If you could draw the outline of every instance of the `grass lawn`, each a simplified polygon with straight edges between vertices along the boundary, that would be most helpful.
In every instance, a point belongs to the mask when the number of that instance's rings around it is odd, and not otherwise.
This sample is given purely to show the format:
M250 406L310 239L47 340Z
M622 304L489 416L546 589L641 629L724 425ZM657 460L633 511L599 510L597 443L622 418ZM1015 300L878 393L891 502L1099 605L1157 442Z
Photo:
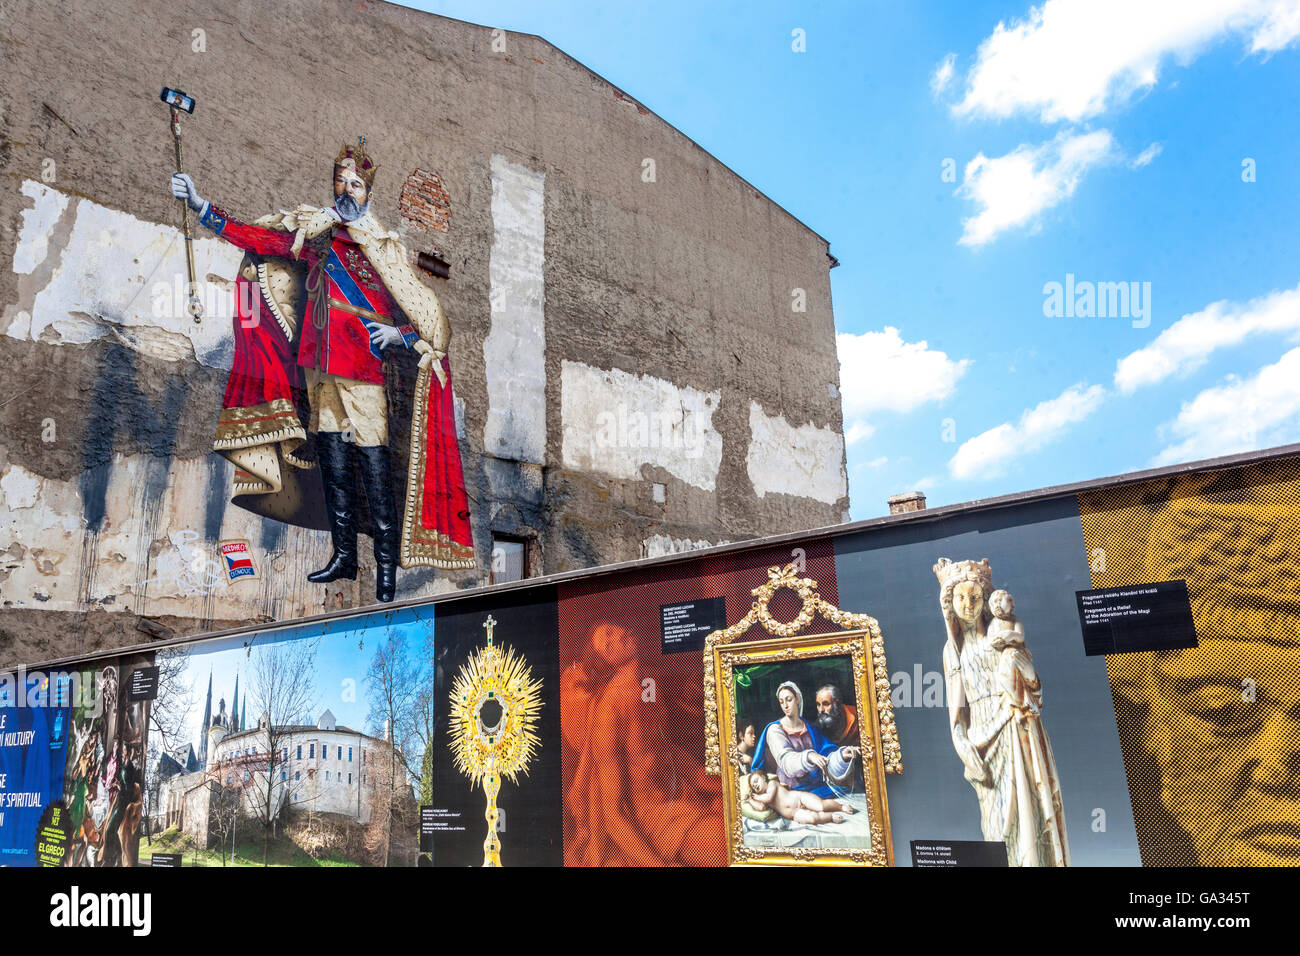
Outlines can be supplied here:
M220 849L205 850L197 848L192 838L174 827L153 836L152 843L142 835L139 846L140 866L148 866L153 853L183 853L183 866L223 866ZM279 836L270 843L267 865L278 867L352 867L360 865L337 855L328 854L318 859L312 857L291 841ZM224 866L262 867L263 849L261 835L254 832L248 840L239 839L232 858L228 848Z

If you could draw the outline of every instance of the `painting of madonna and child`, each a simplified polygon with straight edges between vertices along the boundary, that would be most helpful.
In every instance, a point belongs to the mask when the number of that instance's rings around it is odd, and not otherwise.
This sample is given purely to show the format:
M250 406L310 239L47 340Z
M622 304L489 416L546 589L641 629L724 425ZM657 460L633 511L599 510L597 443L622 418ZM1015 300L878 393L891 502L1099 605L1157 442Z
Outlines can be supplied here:
M851 657L844 655L823 658L739 665L734 668L735 750L739 806L745 847L772 849L871 849L871 819L862 766L859 714Z

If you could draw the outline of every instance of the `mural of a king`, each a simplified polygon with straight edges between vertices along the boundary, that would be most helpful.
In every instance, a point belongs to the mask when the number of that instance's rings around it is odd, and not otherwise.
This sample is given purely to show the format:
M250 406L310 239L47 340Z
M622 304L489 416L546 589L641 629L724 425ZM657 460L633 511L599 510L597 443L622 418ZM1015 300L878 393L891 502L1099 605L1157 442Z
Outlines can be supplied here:
M197 213L203 226L246 253L237 278L233 362L213 447L236 466L233 502L252 512L303 527L329 530L334 551L326 566L306 576L315 584L358 577L358 531L372 534L378 600L393 600L398 566L475 567L468 503L457 437L448 355L450 324L435 294L418 276L398 235L383 229L369 209L377 168L361 140L343 147L333 162L333 203L325 208L305 205L245 223L200 197L189 175L173 174L171 192Z

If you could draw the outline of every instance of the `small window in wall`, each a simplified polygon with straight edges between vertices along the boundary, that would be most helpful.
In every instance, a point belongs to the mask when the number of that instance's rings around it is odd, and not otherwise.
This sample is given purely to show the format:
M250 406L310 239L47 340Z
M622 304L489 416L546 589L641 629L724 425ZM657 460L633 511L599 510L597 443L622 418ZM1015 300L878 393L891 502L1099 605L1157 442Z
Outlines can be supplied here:
M490 569L490 583L496 584L522 580L526 575L528 551L526 540L494 535Z

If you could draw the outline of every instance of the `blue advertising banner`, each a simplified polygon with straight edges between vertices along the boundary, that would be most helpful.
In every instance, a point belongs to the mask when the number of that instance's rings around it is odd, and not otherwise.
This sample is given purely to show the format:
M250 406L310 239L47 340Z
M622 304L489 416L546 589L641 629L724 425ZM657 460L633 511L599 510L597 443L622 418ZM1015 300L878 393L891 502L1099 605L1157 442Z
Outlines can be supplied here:
M38 866L37 832L47 806L61 799L65 772L70 697L57 676L53 689L49 676L32 674L0 683L0 866Z

